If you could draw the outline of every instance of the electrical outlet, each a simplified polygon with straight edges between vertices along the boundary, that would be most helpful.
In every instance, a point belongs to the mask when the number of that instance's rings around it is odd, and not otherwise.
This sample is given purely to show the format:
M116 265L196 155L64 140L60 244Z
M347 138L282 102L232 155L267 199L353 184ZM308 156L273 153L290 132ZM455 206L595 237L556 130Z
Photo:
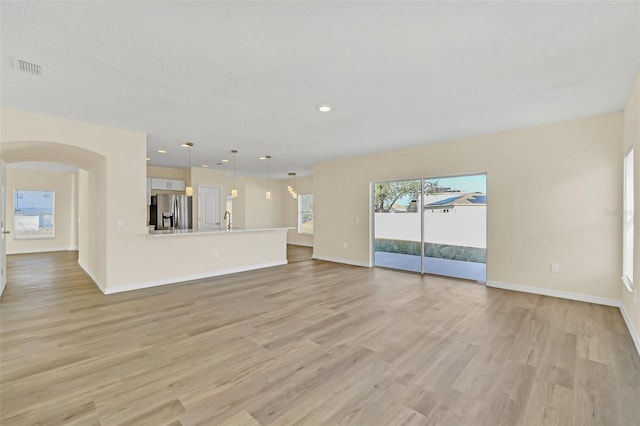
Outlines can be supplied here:
M214 255L216 258L220 257L220 254L218 249L215 249L214 251Z
M356 222L354 223L359 223L360 219L359 216L356 216L354 220Z
M551 263L550 266L550 271L553 273L559 273L560 271L560 267L558 263Z
M348 244L349 243L345 242L343 244L344 249L347 249L348 248Z

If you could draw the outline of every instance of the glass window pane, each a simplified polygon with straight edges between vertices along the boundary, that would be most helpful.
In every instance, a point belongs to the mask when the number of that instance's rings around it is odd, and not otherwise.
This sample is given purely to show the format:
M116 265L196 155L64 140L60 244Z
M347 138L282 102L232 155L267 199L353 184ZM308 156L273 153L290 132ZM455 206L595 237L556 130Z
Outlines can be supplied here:
M313 234L313 194L298 194L298 233L303 234Z
M16 189L14 192L14 239L24 239L53 238L55 234L54 229L54 218L55 192L51 190L24 190Z
M374 265L379 266L417 272L421 272L421 258L420 241L421 219L419 214L421 201L421 180L406 180L401 181L374 183L374 225L375 229L374 240Z

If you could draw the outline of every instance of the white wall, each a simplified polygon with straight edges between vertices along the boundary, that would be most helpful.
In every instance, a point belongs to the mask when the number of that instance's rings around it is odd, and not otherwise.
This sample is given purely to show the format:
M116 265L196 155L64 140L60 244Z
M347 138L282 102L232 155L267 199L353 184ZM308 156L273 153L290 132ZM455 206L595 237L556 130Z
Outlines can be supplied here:
M314 243L314 257L336 259L355 264L370 264L370 185L372 181L402 179L424 176L445 176L487 173L488 214L488 280L586 295L616 301L620 298L621 221L611 211L621 205L621 179L622 113L615 113L560 123L493 134L316 164L314 171L315 228ZM561 273L550 273L550 262L560 263Z
M283 203L284 195L282 185L276 180L271 180L270 189L272 193L272 200L267 200L265 196L267 189L267 179L255 177L237 177L236 181L238 192L238 197L233 200L233 223L235 227L253 228L260 227L280 227L284 226L283 213Z
M7 239L7 254L28 253L48 251L71 250L77 249L77 210L76 206L77 194L77 174L68 172L56 172L7 167L6 172L7 181L6 185L7 203L6 207L7 217L7 227L11 232ZM54 238L38 239L15 239L14 224L14 192L17 189L42 190L55 190Z

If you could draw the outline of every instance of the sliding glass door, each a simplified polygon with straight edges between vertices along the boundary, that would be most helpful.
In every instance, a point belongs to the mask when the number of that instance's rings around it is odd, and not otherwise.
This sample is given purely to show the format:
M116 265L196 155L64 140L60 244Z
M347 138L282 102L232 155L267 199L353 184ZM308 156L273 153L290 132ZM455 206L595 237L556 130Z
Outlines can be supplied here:
M424 180L425 193L423 215L424 273L442 275L484 282L486 281L486 225L487 219L486 174L429 179Z
M486 229L487 215L486 174L374 183L374 265L404 270L462 278L482 282L486 282Z
M419 207L422 203L422 184L421 179L411 180L375 183L374 188L374 265L417 272L422 272L421 243L421 223L422 215Z

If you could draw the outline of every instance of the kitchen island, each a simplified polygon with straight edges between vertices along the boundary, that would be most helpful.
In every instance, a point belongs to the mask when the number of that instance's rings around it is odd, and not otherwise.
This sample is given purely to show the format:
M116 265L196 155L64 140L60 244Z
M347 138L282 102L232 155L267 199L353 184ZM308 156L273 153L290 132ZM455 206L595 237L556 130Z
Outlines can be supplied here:
M283 230L294 229L293 227L271 228L252 227L254 228L232 227L230 228L224 227L204 230L182 229L158 230L149 230L149 237L151 238L169 236L203 235L207 234L234 233L257 232Z
M106 294L188 281L287 264L287 231L292 228L282 227L280 228L222 228L200 231L189 230L151 231L146 236L146 243L141 246L139 257L120 260L130 264L128 279L132 284L103 289Z

